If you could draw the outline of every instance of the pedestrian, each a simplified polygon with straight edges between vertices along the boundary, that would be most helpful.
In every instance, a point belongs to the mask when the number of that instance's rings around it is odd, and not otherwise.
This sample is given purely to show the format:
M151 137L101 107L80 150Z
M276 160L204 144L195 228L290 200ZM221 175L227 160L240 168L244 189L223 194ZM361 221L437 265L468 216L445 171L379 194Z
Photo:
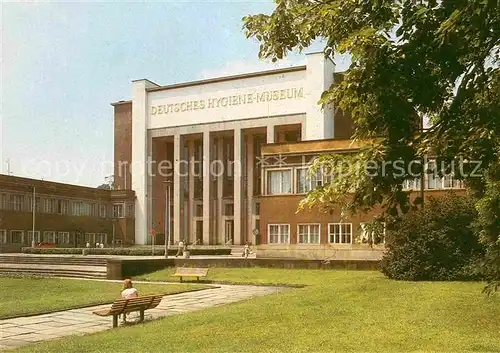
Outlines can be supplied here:
M177 257L183 253L184 251L185 244L184 240L180 240L178 244L178 249L176 254L175 257Z
M242 256L246 258L248 258L248 257L250 253L250 248L248 240L245 244Z

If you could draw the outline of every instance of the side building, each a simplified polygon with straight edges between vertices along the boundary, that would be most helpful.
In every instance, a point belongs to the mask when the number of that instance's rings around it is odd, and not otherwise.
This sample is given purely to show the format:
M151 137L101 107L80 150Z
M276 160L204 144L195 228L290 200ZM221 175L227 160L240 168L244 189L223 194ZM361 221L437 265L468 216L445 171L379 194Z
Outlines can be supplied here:
M383 242L372 247L367 242L369 236L364 224L373 220L380 210L375 209L370 212L341 216L340 204L327 213L308 208L297 212L300 201L304 199L308 192L327 183L329 177L319 172L313 176L309 175L308 169L315 158L323 154L350 153L355 152L359 147L351 139L327 139L323 140L267 144L262 147L262 194L260 198L259 221L259 231L257 253L258 257L302 258L309 259L376 260L381 258L384 247ZM461 194L466 193L461 181L454 179L452 175L442 177L430 172L424 179L424 199L431 197L439 197L451 192ZM406 181L403 186L410 194L410 200L421 195L420 178ZM432 159L426 166L427 170L432 169Z
M126 245L134 243L135 234L134 213L135 193L130 190L107 190L25 178L14 176L0 175L0 252L6 252L19 251L22 246L31 246L33 239L37 243L50 243L60 247L81 247L88 243L92 244L101 243L111 247L113 243ZM35 212L33 212L33 196L35 200Z

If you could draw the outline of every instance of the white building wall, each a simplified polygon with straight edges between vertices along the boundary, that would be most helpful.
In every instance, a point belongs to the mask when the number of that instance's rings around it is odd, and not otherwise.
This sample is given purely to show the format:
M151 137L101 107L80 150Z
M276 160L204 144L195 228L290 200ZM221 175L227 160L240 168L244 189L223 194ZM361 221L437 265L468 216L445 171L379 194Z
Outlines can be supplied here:
M151 207L148 201L153 195L149 195L148 188L150 183L147 164L149 139L160 136L180 136L187 133L205 133L222 130L237 129L241 135L241 129L257 127L268 127L268 142L274 142L274 125L283 124L302 123L302 140L326 139L334 137L333 124L333 107L323 109L318 103L323 92L328 89L333 82L335 64L329 59L324 57L323 53L307 54L307 64L305 68L238 79L220 80L192 85L182 85L166 89L147 91L159 86L147 80L133 81L132 128L132 187L136 193L135 240L137 244L146 244L151 227L150 220ZM179 236L179 231L175 225L179 223L174 220L174 238ZM174 218L179 215L178 208L174 206ZM240 200L243 195L236 195L235 201ZM237 229L241 228L241 224L235 223ZM234 211L239 211L237 206Z
M305 135L302 140L309 140L328 139L334 137L333 112L333 106L329 106L324 109L318 102L321 98L322 93L328 89L334 81L334 75L335 65L329 58L325 58L323 53L316 53L307 55L306 92L306 117Z

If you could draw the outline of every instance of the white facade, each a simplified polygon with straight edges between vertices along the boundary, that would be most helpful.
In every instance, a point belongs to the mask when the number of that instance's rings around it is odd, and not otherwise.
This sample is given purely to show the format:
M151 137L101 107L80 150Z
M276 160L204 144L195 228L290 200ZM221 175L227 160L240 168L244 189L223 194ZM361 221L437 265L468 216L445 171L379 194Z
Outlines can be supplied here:
M132 116L132 189L136 192L135 238L136 244L145 244L152 227L152 179L148 170L147 160L152 157L152 139L166 136L174 138L174 169L179 167L181 155L181 139L183 135L194 134L203 134L203 159L210 160L211 134L232 129L234 138L234 160L242 159L242 130L267 127L267 143L274 143L274 127L280 125L301 124L302 140L314 140L332 138L334 133L332 107L324 109L318 104L322 93L333 83L335 66L330 59L325 59L323 53L307 54L307 66L281 70L161 87L147 80L133 81ZM234 225L235 243L240 243L239 235L244 226L241 221L242 205L242 170L237 165L234 175ZM174 172L173 203L173 237L176 241L180 239L180 223L181 203L180 176ZM210 178L203 178L203 239L208 244L210 209ZM208 168L208 162L203 167ZM208 175L208 169L203 173Z

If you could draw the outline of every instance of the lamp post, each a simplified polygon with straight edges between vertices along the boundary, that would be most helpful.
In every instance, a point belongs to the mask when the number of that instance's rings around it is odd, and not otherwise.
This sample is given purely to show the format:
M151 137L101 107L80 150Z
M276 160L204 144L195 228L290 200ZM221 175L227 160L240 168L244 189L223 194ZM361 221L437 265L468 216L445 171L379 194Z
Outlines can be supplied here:
M32 238L31 247L34 248L35 246L35 217L36 199L36 193L35 186L33 186L33 192L32 211Z
M165 255L164 253L165 258L168 258L168 253L170 241L170 190L172 182L169 180L167 180L162 183L166 184L165 197L165 251Z

